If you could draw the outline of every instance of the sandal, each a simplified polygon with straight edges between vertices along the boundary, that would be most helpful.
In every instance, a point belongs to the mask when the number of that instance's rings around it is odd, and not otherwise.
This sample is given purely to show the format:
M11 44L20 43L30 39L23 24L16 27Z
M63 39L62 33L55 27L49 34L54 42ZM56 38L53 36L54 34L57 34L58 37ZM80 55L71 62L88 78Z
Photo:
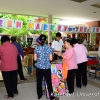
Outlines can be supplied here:
M13 99L13 97L8 97L10 96L6 95L3 97L6 99Z
M16 93L15 95L14 93L14 97L18 96L19 94L20 93Z

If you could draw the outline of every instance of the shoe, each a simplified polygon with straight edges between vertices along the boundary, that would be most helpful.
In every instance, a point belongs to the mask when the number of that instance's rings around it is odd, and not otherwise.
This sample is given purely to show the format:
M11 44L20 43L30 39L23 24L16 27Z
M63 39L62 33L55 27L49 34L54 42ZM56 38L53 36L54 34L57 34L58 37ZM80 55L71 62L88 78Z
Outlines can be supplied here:
M40 99L42 98L42 94L40 97L37 98Z
M6 95L3 97L6 99L13 99L13 97L8 97L10 96Z
M19 94L20 93L16 93L15 95L14 93L14 97L18 96Z
M86 85L82 85L85 87L86 87Z
M25 78L23 79L20 80L22 81L26 81L28 79Z
M75 86L77 87L81 89L81 86Z

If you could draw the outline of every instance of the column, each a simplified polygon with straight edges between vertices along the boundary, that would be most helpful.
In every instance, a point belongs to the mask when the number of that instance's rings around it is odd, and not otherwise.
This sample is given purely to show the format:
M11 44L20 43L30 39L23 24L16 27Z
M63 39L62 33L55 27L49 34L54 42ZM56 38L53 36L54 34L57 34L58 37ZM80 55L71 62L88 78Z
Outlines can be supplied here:
M51 41L52 43L52 32L48 31L48 45ZM52 15L48 15L48 24L52 24Z
M91 44L94 45L94 33L90 33L91 35Z

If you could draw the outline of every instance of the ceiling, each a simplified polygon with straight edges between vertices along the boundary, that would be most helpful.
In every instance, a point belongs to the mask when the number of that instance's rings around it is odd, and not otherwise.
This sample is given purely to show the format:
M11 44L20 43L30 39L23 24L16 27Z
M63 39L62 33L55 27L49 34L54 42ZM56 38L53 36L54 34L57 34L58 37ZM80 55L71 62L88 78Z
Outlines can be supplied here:
M88 0L81 3L76 2L69 0L0 0L0 12L3 13L12 13L16 14L31 15L42 16L47 17L49 15L53 15L54 18L67 19L72 19L70 20L76 19L74 20L78 21L76 20L81 21L79 20L84 21L95 21L100 20L100 8L97 8L90 5L92 5L98 3L100 3L100 0ZM99 13L94 13L97 12Z

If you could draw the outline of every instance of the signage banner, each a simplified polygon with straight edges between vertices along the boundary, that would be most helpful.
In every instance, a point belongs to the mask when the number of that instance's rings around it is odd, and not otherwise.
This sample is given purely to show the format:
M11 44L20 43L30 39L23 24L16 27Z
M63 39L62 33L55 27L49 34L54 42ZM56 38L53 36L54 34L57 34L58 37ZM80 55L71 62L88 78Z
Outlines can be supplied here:
M79 26L74 26L62 25L58 24L60 25L51 24L41 23L37 22L39 23L29 22L27 24L28 27L26 28L29 30L37 30L50 31L52 32L53 31L65 32L72 33L100 33L100 27L93 27Z
M23 21L17 20L6 19L0 18L0 28L4 28L4 27L8 28L12 28L21 29L23 28Z
M15 20L15 28L18 29L22 29L23 27L23 21L17 20Z
M28 22L27 25L28 30L34 30L34 23L32 22Z
M0 18L0 28L4 27L4 19Z
M34 29L37 30L41 30L41 28L42 24L40 23L35 23L34 25Z

